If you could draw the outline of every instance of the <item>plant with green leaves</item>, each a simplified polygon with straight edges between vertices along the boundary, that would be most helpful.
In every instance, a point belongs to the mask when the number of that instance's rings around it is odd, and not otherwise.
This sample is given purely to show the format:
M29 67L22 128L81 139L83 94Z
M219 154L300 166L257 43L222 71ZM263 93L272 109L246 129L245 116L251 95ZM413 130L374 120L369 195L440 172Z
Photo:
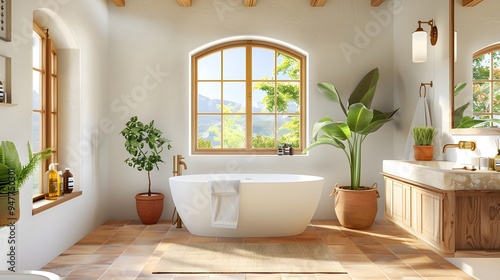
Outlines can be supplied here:
M28 141L28 152L29 160L26 165L22 165L17 149L14 143L10 141L2 141L0 144L0 194L14 193L18 192L22 185L23 186L27 179L33 172L36 168L38 163L42 160L50 157L53 149L51 148L47 148L40 152L33 154Z
M480 127L494 123L500 124L500 120L491 118L485 119L476 119L471 116L464 116L464 113L470 104L468 101L467 103L454 110L453 115L453 128L467 128ZM454 89L454 95L455 97L463 91L468 84L464 82L456 85Z
M126 123L126 127L119 133L125 138L125 147L127 151L131 156L125 160L125 163L139 171L147 171L148 177L148 196L151 196L151 181L150 172L156 167L157 171L159 168L158 163L164 163L161 157L161 154L166 146L169 151L171 148L171 141L163 137L163 132L154 127L154 120L147 124L145 124L138 120L138 116L134 116Z
M361 168L361 159L362 145L366 137L380 128L386 123L392 120L393 115L400 109L390 112L382 112L371 108L372 103L379 78L379 70L376 68L371 71L361 80L348 99L348 106L345 107L336 88L332 84L323 82L317 85L320 92L331 101L339 104L342 111L347 118L342 121L334 121L330 116L326 116L314 123L312 131L312 143L303 151L305 152L320 145L329 145L343 150L347 158L350 167L351 183L350 189L354 190L358 190L360 186Z
M414 145L419 146L429 146L433 145L434 139L437 133L437 131L434 127L430 126L416 126L412 128L412 134L414 141Z

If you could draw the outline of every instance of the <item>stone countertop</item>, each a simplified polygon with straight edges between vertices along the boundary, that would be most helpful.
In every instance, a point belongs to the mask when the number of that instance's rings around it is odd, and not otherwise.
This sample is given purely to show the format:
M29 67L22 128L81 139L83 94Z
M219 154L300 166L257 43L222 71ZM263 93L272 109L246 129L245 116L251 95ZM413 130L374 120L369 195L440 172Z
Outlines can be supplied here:
M463 169L459 170L454 170L453 168L471 167L466 165L447 161L416 161L394 160L383 160L383 172L391 175L439 189L444 190L500 190L500 172L481 170L472 171Z

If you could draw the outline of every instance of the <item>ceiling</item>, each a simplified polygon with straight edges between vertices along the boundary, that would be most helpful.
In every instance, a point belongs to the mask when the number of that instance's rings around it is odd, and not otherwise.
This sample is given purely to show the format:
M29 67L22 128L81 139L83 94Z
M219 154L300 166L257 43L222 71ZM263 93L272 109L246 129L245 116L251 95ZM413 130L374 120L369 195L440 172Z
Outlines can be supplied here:
M462 5L465 7L471 7L475 6L484 0L462 0ZM323 7L328 0L309 0L312 7ZM184 7L191 7L193 0L176 0L179 6ZM242 1L245 7L253 7L257 5L257 0L239 0ZM372 7L377 7L382 4L386 0L369 0ZM112 0L115 5L119 7L124 7L126 3L124 2L127 0ZM175 1L171 0L169 1ZM298 1L300 0L295 0Z
M312 7L323 7L327 1L328 0L309 0ZM176 0L177 1L179 6L184 7L188 7L192 6L193 2L193 0ZM253 7L257 5L257 0L239 0L242 1L245 7ZM366 1L371 1L371 5L372 7L376 7L383 3L386 0L368 0ZM125 4L126 0L112 0L115 5L119 7L124 7L126 3ZM481 0L468 0L466 1L472 2L483 1ZM170 0L170 1L174 1L175 0ZM294 1L298 1L300 0L296 0ZM303 0L301 1L305 1L307 0ZM466 0L464 0L465 3Z

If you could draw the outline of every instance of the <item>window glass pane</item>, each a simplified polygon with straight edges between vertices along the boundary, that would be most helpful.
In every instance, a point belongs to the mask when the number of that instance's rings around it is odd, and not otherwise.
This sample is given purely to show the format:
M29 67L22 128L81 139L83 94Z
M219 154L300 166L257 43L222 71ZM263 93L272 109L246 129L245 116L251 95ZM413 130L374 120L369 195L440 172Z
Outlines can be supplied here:
M482 80L489 79L490 77L490 55L489 53L472 60L473 61L473 79L476 80Z
M245 148L246 131L245 116L239 115L225 115L223 118L223 148L229 149L236 148Z
M490 110L490 83L474 83L473 86L473 113L482 113L489 112Z
M41 123L41 113L34 112L32 115L32 136L33 138L30 144L32 149L32 151L41 151L42 149L41 136L42 132Z
M221 53L220 51L208 55L202 58L198 59L198 71L197 75L199 80L221 80Z
M198 131L197 148L220 148L220 134L221 136L220 116L198 116Z
M493 79L497 79L496 80L500 79L500 50L492 53L493 57Z
M223 85L224 89L223 93L224 99L224 107L223 112L228 113L245 112L245 82L225 82Z
M41 193L41 180L42 176L41 167L42 163L40 161L36 166L33 172L31 177L32 179L32 194L33 196L38 195Z
M300 137L299 136L299 131L300 127L299 122L299 116L278 116L278 132L277 130L278 137L278 143L283 144L291 144L293 148L298 148L300 143L299 142Z
M299 61L285 54L279 53L278 52L277 63L277 75L279 80L299 80L300 76L300 65Z
M198 112L202 113L213 112L221 112L221 86L220 82L198 82Z
M33 67L39 69L41 69L42 55L41 38L34 30L33 33Z
M245 80L246 76L246 55L245 48L241 47L237 48L227 49L223 51L223 66L224 64L223 73L224 73L223 78L225 80Z
M272 116L267 115L265 116L260 115L252 117L252 148L276 148L274 130L275 132L275 119L274 115Z
M278 89L277 92L277 111L281 113L285 112L292 113L299 112L299 83L293 82L281 82L277 84Z
M493 97L494 95L493 104L493 112L495 113L499 113L500 111L500 82L494 82L493 85L493 93L494 91Z
M252 49L252 80L274 80L275 78L274 71L275 73L275 51L273 50L256 47Z
M33 71L33 110L41 110L42 108L42 98L41 73L37 71Z
M275 100L274 93L275 91L274 82L257 82L253 83L252 100L252 112L265 112L270 113L268 112L275 113Z

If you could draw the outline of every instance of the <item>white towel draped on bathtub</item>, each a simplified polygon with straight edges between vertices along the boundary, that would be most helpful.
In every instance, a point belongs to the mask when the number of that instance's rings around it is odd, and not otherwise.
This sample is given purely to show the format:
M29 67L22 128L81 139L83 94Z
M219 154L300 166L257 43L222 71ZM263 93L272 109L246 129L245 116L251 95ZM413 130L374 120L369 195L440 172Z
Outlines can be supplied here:
M209 191L211 195L211 223L212 227L228 228L235 229L237 228L239 208L240 201L239 194L239 190L240 180L214 180L208 182L209 187Z

